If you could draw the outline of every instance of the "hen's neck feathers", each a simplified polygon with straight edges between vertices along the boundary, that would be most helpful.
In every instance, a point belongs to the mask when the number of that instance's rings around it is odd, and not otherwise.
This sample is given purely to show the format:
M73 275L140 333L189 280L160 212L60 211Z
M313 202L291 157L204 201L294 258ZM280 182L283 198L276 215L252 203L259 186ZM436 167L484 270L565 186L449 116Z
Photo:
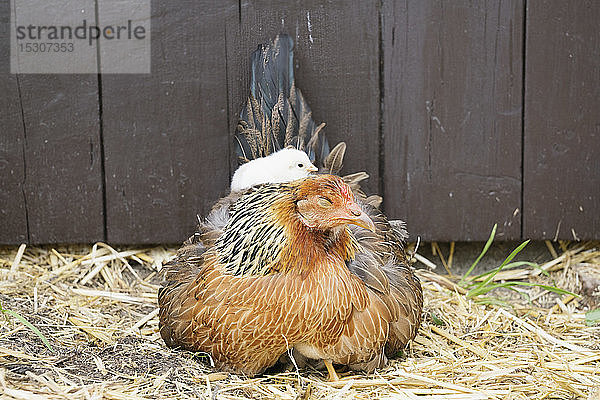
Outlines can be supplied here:
M263 275L275 272L287 273L294 272L306 274L315 269L334 263L342 263L347 260L354 259L358 244L345 226L327 231L308 228L299 218L295 203L297 197L299 182L269 185L251 191L242 196L233 207L232 214L224 231L217 241L215 247L219 263L223 265L228 273L235 275Z

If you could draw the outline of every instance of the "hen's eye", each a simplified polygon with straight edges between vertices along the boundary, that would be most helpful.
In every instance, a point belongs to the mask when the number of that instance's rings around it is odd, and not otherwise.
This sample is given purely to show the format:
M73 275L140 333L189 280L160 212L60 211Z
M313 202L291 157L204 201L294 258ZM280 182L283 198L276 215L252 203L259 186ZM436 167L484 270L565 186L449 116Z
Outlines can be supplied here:
M327 198L323 197L319 197L318 202L321 207L330 207L332 204L331 200Z
M298 166L299 168L303 168L304 165L301 163L299 163Z

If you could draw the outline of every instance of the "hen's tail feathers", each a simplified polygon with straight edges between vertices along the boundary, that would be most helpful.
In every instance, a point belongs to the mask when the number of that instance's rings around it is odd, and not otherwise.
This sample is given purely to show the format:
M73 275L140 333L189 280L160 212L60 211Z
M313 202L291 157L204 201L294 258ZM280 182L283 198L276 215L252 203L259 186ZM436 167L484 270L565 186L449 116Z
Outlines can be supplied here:
M313 119L311 111L300 90L294 86L293 39L285 34L280 34L271 42L260 45L251 57L251 71L250 94L241 112L235 136L236 150L240 164L272 153L289 146L305 151L316 166L323 166L329 151L328 141L322 131L325 124L317 125Z
M294 84L293 39L285 34L280 34L271 42L259 45L251 57L251 71L250 94L240 114L234 140L239 164L268 155L286 147L293 147L306 152L312 163L319 168L319 172L339 175L343 165L343 161L346 151L346 143L340 142L331 151L323 130L325 123L317 125L313 119L311 111L301 92ZM376 195L367 197L360 189L360 182L370 177L365 171L343 177L345 181L349 184L358 198L377 208L381 204L382 198Z
M342 169L344 156L345 156L346 148L347 147L345 142L340 142L335 146L327 156L324 161L323 167L319 170L323 173L334 174L339 174L339 171Z

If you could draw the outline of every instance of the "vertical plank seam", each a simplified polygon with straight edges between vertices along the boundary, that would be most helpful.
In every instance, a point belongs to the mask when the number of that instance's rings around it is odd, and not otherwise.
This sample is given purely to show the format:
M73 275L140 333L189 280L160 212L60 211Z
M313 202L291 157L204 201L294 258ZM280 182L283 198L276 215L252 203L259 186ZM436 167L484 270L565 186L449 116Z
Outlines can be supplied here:
M98 116L99 138L101 180L102 196L102 207L103 229L102 235L104 243L108 240L107 234L108 230L107 223L107 196L105 166L105 154L103 132L103 107L102 86L101 63L100 41L97 41L96 45L97 67L98 106ZM99 13L98 0L95 0L94 4L95 6L95 20L96 26L99 26Z
M520 236L521 240L524 240L524 235L525 231L524 227L525 219L525 204L524 200L525 180L525 133L526 89L526 58L527 28L527 0L523 0L523 17L522 40L522 88L521 92L522 97L521 128L521 188L520 199L521 204L520 227Z
M227 130L227 148L228 160L227 164L228 168L229 179L231 179L233 171L232 170L232 144L234 132L232 132L231 128L230 105L231 98L230 94L229 85L228 55L228 46L227 29L227 25L225 22L224 27L225 63L225 75L226 99L226 108ZM241 7L241 4L238 6Z
M20 109L23 128L23 142L22 146L23 172L23 178L21 184L21 190L23 197L23 202L25 210L26 231L26 235L27 243L31 245L31 240L30 227L28 207L26 189L25 191L27 172L26 152L27 144L27 129L25 119L22 97L21 87L20 83L19 74L15 74L17 86L17 90L19 98L19 105Z
M385 210L385 170L385 157L384 116L384 98L385 94L384 69L384 52L383 31L384 27L383 14L383 0L379 0L378 15L378 71L379 75L378 86L379 91L378 134L379 138L378 159L378 190L383 199L383 203L382 208Z

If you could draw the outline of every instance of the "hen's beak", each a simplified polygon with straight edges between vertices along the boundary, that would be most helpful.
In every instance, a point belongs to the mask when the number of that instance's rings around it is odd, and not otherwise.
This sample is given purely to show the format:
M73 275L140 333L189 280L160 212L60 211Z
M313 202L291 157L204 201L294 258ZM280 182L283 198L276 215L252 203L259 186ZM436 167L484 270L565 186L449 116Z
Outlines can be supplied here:
M374 223L370 217L365 213L357 203L354 203L347 207L350 213L351 217L348 218L348 222L366 229L374 233L376 228Z
M307 171L310 172L317 172L318 170L319 169L312 164L311 164L307 166Z

